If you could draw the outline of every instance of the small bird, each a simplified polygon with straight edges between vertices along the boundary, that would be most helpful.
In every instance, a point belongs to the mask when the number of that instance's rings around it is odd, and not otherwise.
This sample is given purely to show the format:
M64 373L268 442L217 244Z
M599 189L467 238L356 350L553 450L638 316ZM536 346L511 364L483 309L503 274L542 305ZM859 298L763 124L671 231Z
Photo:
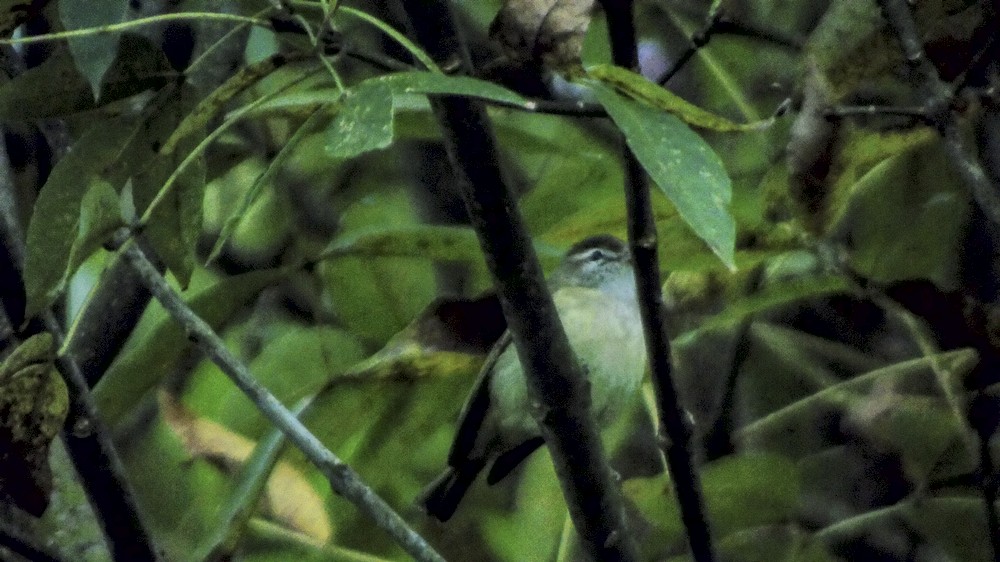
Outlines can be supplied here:
M559 267L549 278L549 288L568 339L590 383L592 412L600 425L606 424L626 408L640 386L647 362L631 258L627 246L615 236L599 235L585 239L570 248ZM458 429L448 457L448 468L426 488L418 500L427 514L443 522L449 520L476 477L493 461L486 478L491 485L505 477L544 442L531 415L525 377L508 331L500 338L487 358L472 392L460 414Z

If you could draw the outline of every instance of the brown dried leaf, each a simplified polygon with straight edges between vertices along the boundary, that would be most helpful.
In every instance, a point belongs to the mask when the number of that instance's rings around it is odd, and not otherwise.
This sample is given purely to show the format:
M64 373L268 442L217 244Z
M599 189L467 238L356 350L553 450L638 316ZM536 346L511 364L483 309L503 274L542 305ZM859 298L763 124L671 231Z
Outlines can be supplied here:
M581 65L580 58L584 37L590 22L594 4L594 0L506 0L490 27L490 37L500 43L506 56L516 63L536 65L547 69L560 70L573 69Z
M322 544L327 543L332 535L332 527L322 500L302 473L287 461L279 461L268 480L266 494L262 505L266 517L290 529L301 533ZM256 445L253 441L213 421L198 416L165 391L159 394L160 409L165 422L180 439L185 449L195 458L201 458L221 467L228 473L235 473L251 455Z

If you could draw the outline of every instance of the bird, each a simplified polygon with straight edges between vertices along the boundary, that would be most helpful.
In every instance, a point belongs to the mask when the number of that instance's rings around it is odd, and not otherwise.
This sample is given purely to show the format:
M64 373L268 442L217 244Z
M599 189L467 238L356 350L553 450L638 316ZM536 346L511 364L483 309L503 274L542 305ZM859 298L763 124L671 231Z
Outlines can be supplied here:
M569 342L583 369L591 390L591 411L600 426L609 425L634 399L646 370L646 350L636 295L636 287L631 255L625 243L610 234L587 237L571 247L556 270L549 277L548 286ZM485 481L491 485L501 480L544 443L531 411L526 380L509 331L501 336L488 355L470 395L459 415L458 428L447 459L448 467L418 496L418 503L426 514L442 522L449 520L478 475L490 464Z

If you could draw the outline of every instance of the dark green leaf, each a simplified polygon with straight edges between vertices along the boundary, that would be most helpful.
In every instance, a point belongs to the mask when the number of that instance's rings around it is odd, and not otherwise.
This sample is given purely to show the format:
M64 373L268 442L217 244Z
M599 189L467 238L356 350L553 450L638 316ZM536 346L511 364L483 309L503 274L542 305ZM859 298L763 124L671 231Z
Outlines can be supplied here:
M735 222L728 208L732 193L730 180L718 156L702 139L673 115L627 99L606 86L594 83L593 88L598 99L623 133L630 148L654 181L673 203L686 222L708 245L727 267L734 268Z
M121 157L122 151L136 131L137 122L124 117L99 123L86 132L63 159L56 165L37 198L27 234L27 254L25 268L25 283L27 291L27 315L32 316L50 304L62 290L66 280L70 274L70 256L80 228L81 202L91 185L106 166L110 166Z
M99 103L95 102L94 95L88 82L77 70L69 53L60 49L39 66L28 70L0 86L0 118L17 120L56 117L94 109L104 104L123 99L144 91L158 88L171 80L173 73L161 50L142 37L126 34L121 39L118 57L105 75Z
M185 288L195 265L194 255L197 239L201 232L202 210L205 185L205 164L203 156L198 156L173 180L170 190L151 215L146 232L148 238L162 260L181 283ZM164 188L181 164L202 139L200 135L185 135L174 151L165 154L159 149L196 103L195 92L189 87L183 86L167 97L163 97L160 104L151 104L151 114L144 128L144 143L130 154L132 158L141 158L145 167L134 177L133 192L137 212L141 215Z
M95 99L100 95L103 78L116 57L120 33L103 32L69 39L69 47L78 68L90 85ZM117 0L59 0L60 18L65 28L70 31L105 26L122 22L128 3Z

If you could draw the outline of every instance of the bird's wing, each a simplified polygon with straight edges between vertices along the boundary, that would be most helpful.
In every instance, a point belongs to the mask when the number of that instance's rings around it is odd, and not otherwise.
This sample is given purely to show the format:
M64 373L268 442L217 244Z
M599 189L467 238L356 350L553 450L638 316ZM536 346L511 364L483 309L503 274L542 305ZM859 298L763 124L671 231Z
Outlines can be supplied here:
M512 343L510 331L505 331L496 343L487 357L481 369L471 392L459 416L458 428L448 456L448 465L455 467L461 466L474 456L477 440L480 436L483 424L490 407L490 384L497 361L500 356Z

